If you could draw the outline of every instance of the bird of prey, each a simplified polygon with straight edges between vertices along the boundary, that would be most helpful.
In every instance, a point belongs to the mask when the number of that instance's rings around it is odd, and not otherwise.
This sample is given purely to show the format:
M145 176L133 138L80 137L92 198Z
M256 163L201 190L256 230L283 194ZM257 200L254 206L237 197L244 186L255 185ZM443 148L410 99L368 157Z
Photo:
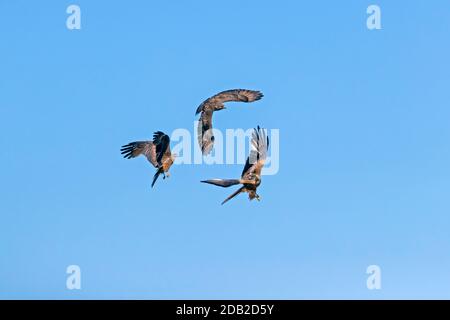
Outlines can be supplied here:
M269 144L269 140L264 129L261 129L259 126L253 131L251 143L251 150L250 155L247 160L240 179L219 179L205 180L200 182L211 184L222 187L228 187L240 184L244 185L241 187L222 202L222 205L234 197L241 193L246 192L249 194L249 200L253 200L255 197L259 202L260 196L256 193L257 189L261 183L261 171L264 165L266 158Z
M140 155L144 155L148 160L157 170L153 178L151 186L153 187L160 174L163 174L163 179L170 176L168 171L175 159L176 155L171 153L170 146L170 137L161 131L156 131L153 136L153 141L140 141L132 142L121 147L121 153L125 158L129 159L137 157Z
M243 89L234 89L221 92L205 100L196 110L196 115L201 113L198 125L198 141L203 155L208 155L212 150L214 142L214 137L212 131L212 116L214 111L225 109L224 103L233 101L240 102L253 102L261 99L263 96L262 92Z

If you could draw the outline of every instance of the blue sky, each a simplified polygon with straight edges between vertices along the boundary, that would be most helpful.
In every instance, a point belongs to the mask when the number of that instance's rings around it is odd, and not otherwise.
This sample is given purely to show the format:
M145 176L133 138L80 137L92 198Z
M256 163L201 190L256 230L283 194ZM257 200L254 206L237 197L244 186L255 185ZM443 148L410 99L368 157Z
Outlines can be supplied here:
M0 145L0 298L140 298L238 298L333 299L450 298L450 111L449 107L450 7L448 1L278 1L174 1L164 4L147 1L76 1L82 11L82 30L69 31L66 27L66 8L73 2L55 1L2 1L0 5ZM239 87L262 90L266 97L256 104L229 107L214 119L218 128L250 128L259 125L280 130L280 170L277 175L264 177L259 192L262 202L249 202L243 195L220 207L220 203L231 191L198 183L204 178L239 176L243 165L174 165L170 180L159 181L154 189L149 188L154 170L144 159L123 160L119 152L120 146L130 141L150 138L154 130L169 132L177 128L192 129L195 109L202 100L221 90ZM370 31L366 28L366 8L375 2L382 9L382 30ZM81 266L82 290L66 290L66 266L74 264ZM366 268L374 263L382 269L382 290L366 289Z

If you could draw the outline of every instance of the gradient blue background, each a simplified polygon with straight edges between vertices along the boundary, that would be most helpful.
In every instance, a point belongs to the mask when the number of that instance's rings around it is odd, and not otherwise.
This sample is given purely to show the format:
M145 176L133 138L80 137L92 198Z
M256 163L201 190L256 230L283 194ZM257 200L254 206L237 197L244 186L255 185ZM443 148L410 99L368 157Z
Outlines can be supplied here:
M450 92L449 87L450 25L448 1L214 1L174 1L164 4L148 1L75 1L82 9L82 30L70 32L66 27L68 1L2 1L0 8L0 298L365 298L450 298ZM263 90L265 98L257 104L231 107L216 117L217 128L249 128L259 124L269 128L280 128L280 170L277 175L264 177L260 190L262 202L249 202L243 195L223 206L219 204L231 191L200 184L199 179L240 175L242 165L186 165L172 167L172 177L150 188L153 170L143 158L125 161L118 152L122 143L149 138L154 130L192 129L195 109L203 99L219 91L239 87ZM374 2L382 8L382 31L369 31L366 27L366 7ZM66 266L78 264L82 271L82 291L66 290ZM382 268L382 290L371 291L366 288L366 268L373 263Z

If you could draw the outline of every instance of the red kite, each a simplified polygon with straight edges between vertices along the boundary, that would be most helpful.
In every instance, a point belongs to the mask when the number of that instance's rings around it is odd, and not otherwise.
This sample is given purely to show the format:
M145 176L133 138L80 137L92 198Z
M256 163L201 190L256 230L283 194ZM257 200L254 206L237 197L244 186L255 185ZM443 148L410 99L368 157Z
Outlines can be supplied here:
M137 157L140 155L144 155L147 159L157 170L153 178L152 184L151 186L153 187L160 174L163 174L163 179L170 176L168 171L175 159L176 155L171 153L170 146L170 140L169 136L160 131L156 131L153 136L153 141L140 141L132 142L121 147L121 153L125 158L129 159Z
M213 147L214 141L214 137L212 131L212 116L214 111L225 109L224 103L233 101L240 102L253 102L261 99L263 96L262 92L243 89L234 89L230 90L224 91L213 96L204 101L196 110L196 115L201 113L198 125L198 141L203 154L206 155L210 153Z
M255 197L259 202L260 196L256 193L257 189L261 183L261 171L264 165L267 156L267 152L269 144L269 140L264 130L258 126L254 131L252 135L251 148L250 156L248 157L240 179L214 179L202 181L200 182L211 184L222 187L228 187L240 184L244 185L223 201L222 205L234 197L243 192L247 192L249 195L249 200L253 200Z

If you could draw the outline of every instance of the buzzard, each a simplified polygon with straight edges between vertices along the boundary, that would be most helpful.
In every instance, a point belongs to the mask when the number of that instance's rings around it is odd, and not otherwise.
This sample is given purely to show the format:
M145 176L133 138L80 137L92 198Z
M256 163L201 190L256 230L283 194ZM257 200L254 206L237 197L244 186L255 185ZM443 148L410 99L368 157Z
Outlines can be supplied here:
M153 141L140 141L132 142L121 147L121 154L128 159L134 158L140 155L144 155L148 160L157 170L153 178L151 186L153 187L160 174L163 174L163 179L170 176L168 171L175 159L176 155L171 153L170 146L170 137L161 131L156 131L153 136Z
M253 200L255 197L259 202L260 196L256 193L257 189L261 183L261 171L264 165L266 158L269 144L269 140L264 129L261 129L259 126L253 131L251 143L251 150L250 155L247 160L240 179L219 179L205 180L200 182L211 184L222 187L228 187L240 184L244 185L241 187L222 202L222 205L234 197L243 192L247 192L249 195L249 200Z
M203 155L208 155L212 150L214 142L214 137L212 131L212 116L214 111L225 109L224 103L233 101L240 102L253 102L261 99L263 96L262 92L243 89L233 89L231 90L223 91L205 100L196 110L196 115L201 113L198 125L198 141Z

